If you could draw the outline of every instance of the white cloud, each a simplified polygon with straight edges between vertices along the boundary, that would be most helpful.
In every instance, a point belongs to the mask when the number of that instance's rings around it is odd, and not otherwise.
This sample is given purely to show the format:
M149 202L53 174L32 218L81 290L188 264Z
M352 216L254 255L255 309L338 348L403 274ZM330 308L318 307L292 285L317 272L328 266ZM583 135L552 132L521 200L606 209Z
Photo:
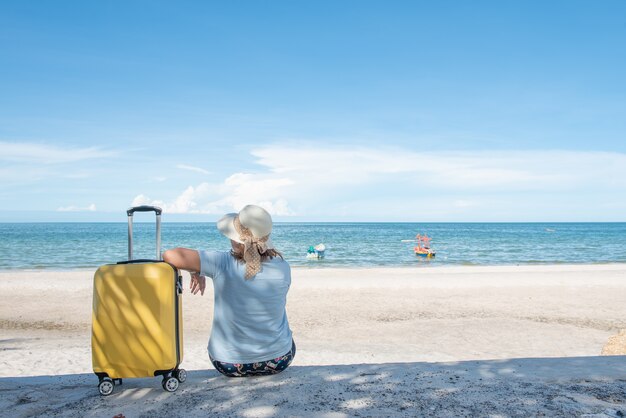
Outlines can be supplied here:
M190 171L197 172L202 174L206 174L207 175L211 173L209 171L202 168L197 167L189 165L181 164L179 164L175 167L177 168Z
M453 201L453 206L459 208L466 208L476 206L478 205L478 202L474 201L460 199Z
M195 187L189 186L171 202L165 202L161 200L154 200L143 194L136 196L132 203L132 207L146 204L159 206L169 213L196 213L219 214L238 211L248 204L256 204L263 207L274 215L289 216L293 214L286 200L279 197L281 187L291 184L285 179L269 179L257 178L251 174L237 173L227 178L222 184L215 185L204 182Z
M86 207L80 207L72 205L64 207L61 207L57 208L57 211L62 212L84 212L89 211L93 212L96 211L96 205L93 203Z
M545 190L589 184L607 180L614 181L621 177L621 184L626 184L626 155L617 153L564 151L483 151L461 152L419 152L403 149L330 147L324 148L268 146L253 150L251 154L258 158L258 163L276 175L286 176L301 186L365 184L374 180L409 182L418 183L426 187L436 187L450 189L512 189Z
M167 211L174 213L206 213L219 214L239 210L248 203L260 204L273 214L283 216L306 216L312 213L332 215L340 213L343 208L351 208L349 213L362 216L373 211L379 212L410 213L421 210L418 204L429 200L435 204L439 212L446 208L457 213L464 211L481 212L485 201L500 202L502 207L506 206L501 196L515 196L520 199L525 193L537 200L542 195L573 195L590 191L607 190L626 192L626 155L618 153L566 151L512 151L424 152L395 148L283 146L275 145L257 148L250 152L261 168L255 172L240 172L229 175L220 183L201 183L195 187L189 186L170 202L154 201L140 194L135 200L143 204L159 204ZM529 207L539 207L542 202L528 202Z
M143 194L140 194L135 197L131 203L131 207L146 205L152 205L162 207L164 202L163 201L153 200L151 199L147 196Z
M113 156L115 152L106 150L96 147L83 148L69 147L65 148L43 144L33 143L20 143L0 141L0 161L23 163L54 164L66 163Z
M213 212L223 212L225 209L229 211L238 211L248 204L256 204L263 207L272 214L289 216L293 214L286 199L284 197L285 189L292 185L293 181L288 178L280 176L275 177L267 174L235 173L226 179L218 189L222 198L210 204L209 206Z

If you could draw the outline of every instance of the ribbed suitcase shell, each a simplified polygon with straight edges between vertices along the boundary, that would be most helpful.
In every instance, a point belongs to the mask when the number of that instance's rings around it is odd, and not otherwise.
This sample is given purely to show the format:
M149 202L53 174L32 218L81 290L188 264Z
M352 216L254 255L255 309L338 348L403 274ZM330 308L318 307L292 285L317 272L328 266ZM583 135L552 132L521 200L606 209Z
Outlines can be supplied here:
M182 326L182 289L177 270L166 262L155 262L103 265L94 274L92 329L92 360L94 373L100 376L104 373L112 379L132 377L147 377L166 373L177 368L183 357Z

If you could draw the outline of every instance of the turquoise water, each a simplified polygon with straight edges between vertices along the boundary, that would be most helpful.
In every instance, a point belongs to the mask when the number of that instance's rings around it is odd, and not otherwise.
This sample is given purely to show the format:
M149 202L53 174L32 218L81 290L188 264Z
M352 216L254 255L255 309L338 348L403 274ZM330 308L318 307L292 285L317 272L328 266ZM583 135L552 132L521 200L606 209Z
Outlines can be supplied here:
M292 266L327 267L410 266L495 265L574 263L599 263L626 262L626 223L350 223L280 223L275 225L273 241ZM124 260L127 255L127 223L0 223L0 270L25 269L62 269L93 268L99 265ZM163 249L181 246L196 248L226 250L230 243L217 232L213 223L164 223L162 227ZM134 223L135 258L154 258L154 223ZM423 260L413 255L411 243L402 243L402 239L412 239L417 232L426 233L433 238L433 247L438 254L434 260ZM325 260L309 260L305 258L308 246L324 242L328 251Z

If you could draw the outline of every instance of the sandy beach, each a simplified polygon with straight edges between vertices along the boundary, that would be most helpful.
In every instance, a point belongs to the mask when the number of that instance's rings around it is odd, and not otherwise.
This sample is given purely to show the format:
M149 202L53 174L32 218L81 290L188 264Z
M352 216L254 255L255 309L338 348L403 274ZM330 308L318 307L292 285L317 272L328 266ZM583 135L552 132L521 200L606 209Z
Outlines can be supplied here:
M91 290L93 271L6 271L0 273L0 409L11 416L47 415L76 416L205 416L210 415L252 417L281 416L424 416L492 415L496 416L561 415L618 416L626 413L626 356L599 356L608 339L626 326L626 265L610 265L336 269L294 269L287 311L298 349L294 364L280 376L230 380L219 375L209 363L206 347L211 325L212 293L210 286L203 297L184 294L184 368L190 371L190 377L175 394L164 393L158 379L128 379L110 396L102 399L96 390L97 378L92 374L90 348Z

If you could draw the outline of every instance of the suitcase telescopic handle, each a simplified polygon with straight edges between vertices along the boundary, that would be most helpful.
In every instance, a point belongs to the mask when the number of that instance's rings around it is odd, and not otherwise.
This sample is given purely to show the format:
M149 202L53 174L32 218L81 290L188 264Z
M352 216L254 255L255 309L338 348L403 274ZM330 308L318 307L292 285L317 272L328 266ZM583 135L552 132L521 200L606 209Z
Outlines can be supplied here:
M143 205L141 206L132 207L127 210L128 220L128 259L129 261L133 259L133 214L136 212L149 212L153 211L156 215L156 259L161 261L161 219L162 209L158 207L154 206Z
M140 206L132 207L127 210L127 214L128 216L132 216L135 212L147 212L154 211L157 215L161 215L162 211L162 209L155 206L144 205Z

